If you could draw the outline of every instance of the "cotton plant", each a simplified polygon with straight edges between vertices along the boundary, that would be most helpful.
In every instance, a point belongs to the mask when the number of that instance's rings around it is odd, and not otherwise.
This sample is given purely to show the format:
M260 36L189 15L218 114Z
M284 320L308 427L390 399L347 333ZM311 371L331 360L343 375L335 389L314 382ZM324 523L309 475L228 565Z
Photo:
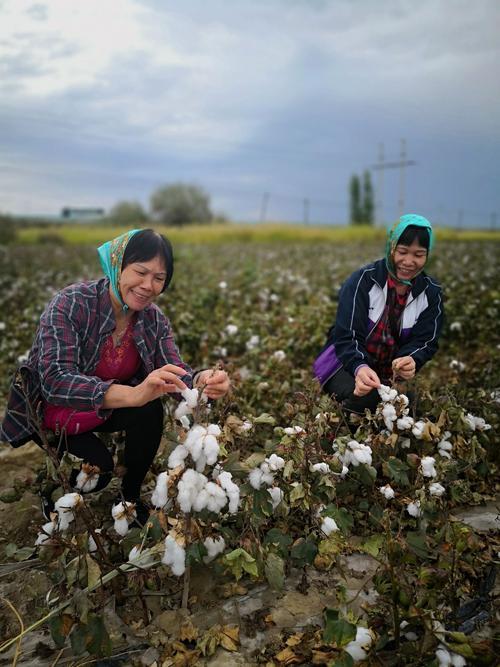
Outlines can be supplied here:
M340 529L337 524L333 518L329 517L324 517L322 521L321 527L321 531L328 537L332 532L336 532Z
M196 466L196 471L201 472L205 469L206 465L214 465L217 461L220 452L220 448L218 443L217 438L221 433L220 427L215 424L211 424L205 427L199 424L195 424L189 430L183 443L179 444L170 454L167 464L169 468L174 469L180 466L185 467L185 459L190 455Z
M75 518L75 511L83 504L83 497L78 493L74 492L72 493L68 493L59 498L56 502L54 508L58 515L58 529L63 532L67 530L70 524Z
M98 468L87 463L83 463L76 479L75 488L84 493L88 493L94 490L99 480L99 472Z
M213 561L219 555L225 551L226 545L224 538L220 536L216 538L210 536L205 539L203 543L207 551L207 553L203 558L204 563L207 564Z
M491 429L491 425L486 422L483 418L475 416L470 413L467 413L464 418L465 421L469 427L473 431L485 431Z
M379 488L379 490L386 499L387 500L391 500L395 498L395 492L389 484L387 484Z
M404 394L399 394L397 390L386 385L381 384L378 390L381 402L377 408L377 414L382 416L385 426L389 432L393 432L395 423L399 431L409 430L412 427L414 422L413 418L409 416L409 402L408 397Z
M435 467L435 458L430 456L426 456L421 459L420 466L420 470L424 477L436 477L437 473Z
M137 516L135 509L134 503L126 501L123 501L113 506L111 511L112 517L114 520L114 529L119 535L123 537L128 533L130 524L134 522Z
M372 450L370 446L351 439L344 447L340 447L337 442L333 442L334 455L342 464L342 474L346 474L344 468L348 469L351 465L355 468L361 464L371 465L372 461Z
M449 439L451 436L451 431L444 431L443 436L437 445L438 451L441 457L445 458L450 459L452 458L451 453L453 446Z
M178 577L183 575L186 569L186 552L183 539L176 535L171 531L166 537L164 541L164 553L162 559L162 563L170 567L172 574Z
M420 500L416 500L411 502L407 504L406 509L409 515L414 518L417 518L421 516L421 512L420 505L421 505Z
M371 630L362 626L357 626L355 639L348 643L344 648L344 649L352 658L355 663L365 660L368 654L370 647L373 642L374 636Z
M275 473L284 468L285 464L285 460L274 453L271 456L267 458L257 467L251 470L249 474L249 480L250 484L254 489L259 490L263 485L268 486L272 486L274 482Z

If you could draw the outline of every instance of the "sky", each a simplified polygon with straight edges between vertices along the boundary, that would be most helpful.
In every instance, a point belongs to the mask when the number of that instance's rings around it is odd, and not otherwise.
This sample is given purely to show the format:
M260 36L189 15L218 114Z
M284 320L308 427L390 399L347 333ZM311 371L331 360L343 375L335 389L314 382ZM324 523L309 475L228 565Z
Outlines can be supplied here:
M178 182L198 184L210 195L212 209L236 221L283 221L313 224L345 224L349 216L348 184L351 176L371 168L379 223L395 220L401 210L423 214L438 225L466 227L500 227L500 2L491 0L279 0L0 0L0 211L18 214L58 214L64 206L111 208L117 201L139 201L147 210L152 192L161 185ZM383 163L412 162L407 166L377 170L383 146Z

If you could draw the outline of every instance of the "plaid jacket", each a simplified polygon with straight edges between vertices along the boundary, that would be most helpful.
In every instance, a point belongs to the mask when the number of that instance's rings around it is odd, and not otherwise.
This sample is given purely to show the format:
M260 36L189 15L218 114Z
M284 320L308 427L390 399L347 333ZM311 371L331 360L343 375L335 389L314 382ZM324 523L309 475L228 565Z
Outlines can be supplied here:
M12 383L6 413L0 428L0 440L14 444L18 441L26 439L36 431L30 411L39 409L41 399L55 405L68 406L80 411L94 409L99 416L106 418L112 411L102 408L105 393L114 380L104 381L94 375L100 357L101 347L107 337L115 329L115 320L109 293L109 282L106 277L99 280L74 284L62 290L54 297L43 312L27 362L20 367ZM139 313L132 333L142 363L138 372L128 383L133 386L137 385L153 370L169 363L182 367L187 371L182 380L191 387L193 371L182 361L174 340L170 323L157 306L152 304Z

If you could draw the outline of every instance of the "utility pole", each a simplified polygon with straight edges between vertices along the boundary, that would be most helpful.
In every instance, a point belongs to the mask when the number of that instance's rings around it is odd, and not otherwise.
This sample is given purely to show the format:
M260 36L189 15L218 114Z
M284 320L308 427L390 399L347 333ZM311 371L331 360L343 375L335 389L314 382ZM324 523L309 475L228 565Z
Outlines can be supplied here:
M304 224L308 225L309 223L309 213L310 201L308 198L304 198L303 203L303 214Z
M464 213L463 209L459 209L458 211L457 222L458 229L462 230L463 226Z
M263 195L261 205L259 221L261 223L265 222L267 214L267 210L269 202L270 197L270 193L266 192Z
M497 227L497 214L496 212L492 212L490 218L490 226L492 231L495 231Z
M371 166L372 169L377 170L383 173L387 169L400 169L400 177L399 192L398 207L400 216L404 213L405 199L405 168L409 166L413 166L417 163L413 160L408 160L406 152L406 140L401 138L400 157L399 161L391 162L385 162L384 157L383 144L379 144L379 162L376 164ZM381 180L379 177L379 184L383 182L383 175Z

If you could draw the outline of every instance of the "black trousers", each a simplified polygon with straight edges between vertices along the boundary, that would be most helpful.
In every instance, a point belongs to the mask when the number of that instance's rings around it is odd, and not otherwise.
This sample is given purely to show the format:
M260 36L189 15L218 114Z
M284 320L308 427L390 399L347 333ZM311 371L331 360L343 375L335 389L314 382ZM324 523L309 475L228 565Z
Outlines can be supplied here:
M354 377L345 370L342 367L334 376L327 381L323 387L323 391L332 396L340 403L346 411L362 415L365 413L365 409L369 409L372 413L376 410L377 404L381 401L377 389L374 389L364 396L354 396L355 381Z
M98 466L101 472L95 491L102 489L108 484L112 476L114 465L113 456L96 432L111 432L125 431L124 463L126 471L122 481L122 491L125 499L131 501L139 499L142 483L155 457L162 437L164 412L161 400L157 399L141 407L114 409L110 418L92 432L63 436L58 452L60 457L67 451L94 466ZM78 472L74 471L71 481L74 486ZM39 437L33 437L34 441L41 445Z

